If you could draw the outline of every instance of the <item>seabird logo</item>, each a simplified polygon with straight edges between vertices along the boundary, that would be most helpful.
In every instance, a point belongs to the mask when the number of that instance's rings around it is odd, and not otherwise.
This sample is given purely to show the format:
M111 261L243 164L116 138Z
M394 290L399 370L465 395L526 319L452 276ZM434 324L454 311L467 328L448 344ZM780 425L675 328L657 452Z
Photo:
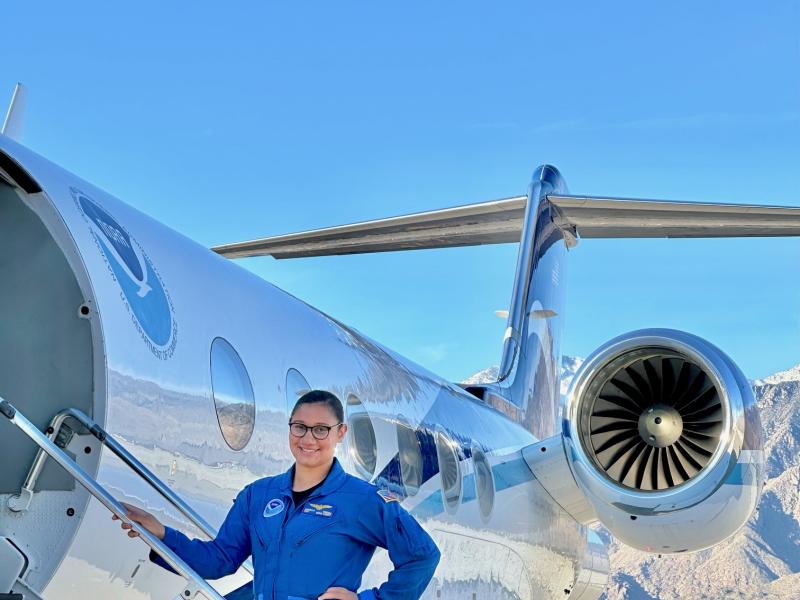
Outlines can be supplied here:
M79 189L70 188L75 202L84 217L113 277L121 287L123 297L134 324L148 347L159 359L167 359L172 355L177 341L177 327L171 302L168 293L150 260L136 241L106 210Z
M263 513L263 517L267 518L275 516L279 514L283 511L285 506L283 500L276 498L271 500L267 503Z

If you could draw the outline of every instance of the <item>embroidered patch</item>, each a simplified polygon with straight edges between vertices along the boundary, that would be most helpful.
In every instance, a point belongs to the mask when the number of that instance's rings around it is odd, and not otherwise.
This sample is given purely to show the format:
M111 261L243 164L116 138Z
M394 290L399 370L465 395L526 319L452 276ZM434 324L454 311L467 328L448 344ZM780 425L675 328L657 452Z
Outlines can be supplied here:
M388 490L379 489L377 492L380 497L386 502L400 502L400 497L392 492Z
M266 505L263 515L266 519L267 518L275 516L283 511L285 507L284 503L280 498L276 498L269 501Z
M307 503L303 511L304 514L313 514L319 516L327 517L331 517L335 513L335 509L332 505L311 503Z

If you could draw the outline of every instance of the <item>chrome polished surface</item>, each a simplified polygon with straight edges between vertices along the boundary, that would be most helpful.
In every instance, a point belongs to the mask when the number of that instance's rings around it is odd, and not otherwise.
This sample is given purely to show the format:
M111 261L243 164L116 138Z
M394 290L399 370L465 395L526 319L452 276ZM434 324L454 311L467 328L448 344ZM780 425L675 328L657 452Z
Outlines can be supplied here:
M195 600L199 597L209 600L225 600L178 555L148 530L128 518L126 510L117 499L113 496L66 453L36 427L7 401L0 398L0 412L12 423L22 431L46 453L72 476L111 512L116 517L130 526L131 530L137 533L149 548L158 552L172 569L181 574L188 582L180 596L190 600Z
M212 341L210 362L212 391L216 413L223 437L232 450L242 450L250 440L254 429L256 408L252 385L248 372L237 352L225 339L217 337Z
M92 331L83 331L84 395L75 394L96 420L144 467L186 500L204 523L218 527L237 492L252 480L284 471L293 462L287 447L287 415L299 392L310 387L331 390L346 402L351 437L338 451L345 468L396 494L434 537L445 555L424 598L563 598L566 590L583 599L598 595L608 568L606 552L583 524L595 516L625 543L653 552L679 552L707 547L733 533L754 510L763 478L760 430L748 383L735 365L713 345L681 331L647 330L613 340L585 362L565 405L560 404L558 370L563 319L566 254L582 227L599 226L613 206L570 205L563 179L554 167L537 168L525 207L524 224L500 379L478 398L180 235L8 139L0 136L5 181L18 183L13 192L33 212L59 252L77 298L56 307ZM61 484L35 493L26 512L0 511L0 535L13 536L28 552L31 566L25 580L50 600L71 600L78 597L171 598L185 589L182 580L149 564L144 545L129 540L110 523L103 507ZM456 245L503 239L509 235L509 211L523 212L518 198L487 206L425 215L389 225L373 250ZM628 394L637 407L607 431L599 399L604 385L630 367L653 386L646 364L653 356L696 364L719 396L697 389L683 405L664 396L648 404ZM154 511L163 522L192 534L192 523L112 455L88 446L83 461L114 496ZM354 251L352 242L333 239L342 234L369 235L369 222L349 231L325 232L315 250L300 238L286 241L285 254ZM702 440L695 409L710 410L714 434L704 442L710 455L702 464L687 439ZM599 447L612 431L624 431L627 448L615 458L628 468L616 468ZM220 374L212 357L214 340L225 340L236 356ZM364 583L380 583L390 567L387 554L378 552ZM459 228L440 227L451 217L482 221L460 238L446 239ZM409 238L390 228L438 221L431 231ZM667 450L670 469L647 468L654 449ZM530 455L553 447L563 433L562 454L546 462ZM213 584L223 594L242 583L230 578ZM48 544L41 531L64 531L57 543ZM60 396L47 417L71 407ZM81 436L76 436L68 450L80 453ZM741 213L727 231L740 231Z
M520 423L538 439L550 438L558 429L560 403L559 390L560 343L563 320L565 290L562 283L565 278L567 248L572 242L569 234L555 225L553 208L547 199L549 193L566 193L566 185L557 168L544 164L535 170L530 187L518 257L499 374L497 383L486 386L484 398L496 408Z
M43 190L37 201L52 208L45 226L58 233L62 252L73 254L91 286L94 350L103 359L97 375L99 400L92 417L148 469L179 495L212 527L218 527L239 490L257 478L282 472L293 463L287 444L288 407L297 390L308 385L332 391L343 399L361 439L339 447L339 455L346 469L402 496L404 505L434 537L446 556L424 598L462 599L474 593L480 598L564 598L564 590L575 585L586 561L588 531L550 499L522 457L521 449L537 441L530 424L537 418L535 401L529 404L528 423L499 410L175 232L9 140L0 137L0 149L10 155ZM39 572L40 590L48 600L105 597L121 600L170 599L183 590L183 580L149 563L146 544L128 539L94 500L68 520L62 509L43 512L48 493L36 493L30 511L17 518L19 536L32 529L34 520L46 517L78 529L49 571ZM233 450L220 431L212 383L211 346L220 337L234 348L248 374L255 400L254 431L241 450ZM87 457L99 458L96 479L117 498L153 511L164 523L198 536L191 523L112 454L95 451ZM380 582L388 568L388 554L378 551L364 582ZM244 582L225 579L213 584L223 595ZM557 341L558 329L538 332L549 348ZM555 385L555 364L548 353L550 373L540 385ZM418 450L416 457L406 457L399 440ZM0 530L8 530L8 514L0 512ZM91 208L98 219L100 226L85 215ZM556 422L552 410L539 418ZM32 551L32 567L43 566ZM45 543L29 537L31 545ZM523 353L529 341L523 334Z
M575 376L565 401L563 437L575 479L597 512L599 520L624 542L638 548L666 553L705 548L730 536L743 525L756 506L764 478L761 430L750 386L736 365L715 346L696 336L676 330L652 329L629 333L608 342L589 357ZM653 357L683 360L699 368L696 381L706 376L713 386L691 403L719 397L721 423L714 438L707 436L714 448L692 475L673 481L667 473L664 485L641 486L641 478L617 472L597 457L608 447L618 446L618 462L630 451L630 457L624 461L629 467L639 460L640 474L645 474L657 456L662 456L676 472L681 470L678 453L671 448L691 424L674 415L684 410L685 392L671 404L670 397L654 390L647 409L647 398L634 407L628 399L609 397L619 409L609 412L604 424L616 420L627 434L609 438L598 447L592 433L595 403L621 369L644 359ZM705 418L716 419L716 405L698 410ZM635 444L650 450L637 457L634 453ZM712 526L697 528L696 522L709 522ZM660 455L652 451L662 443ZM690 407L682 418L696 409ZM636 423L631 430L626 421Z
M569 459L565 451L565 444L560 434L531 445L522 450L522 456L532 471L537 480L558 505L580 524L586 525L597 521L597 514L590 500L577 483L572 473Z
M502 355L499 368L498 381L503 381L507 379L516 365L521 343L522 329L527 316L528 299L531 289L531 283L534 278L534 269L538 260L537 250L541 253L542 247L536 248L537 242L541 242L541 230L537 227L542 213L548 213L547 195L556 192L565 192L566 188L560 173L553 166L543 165L535 171L528 191L517 261Z

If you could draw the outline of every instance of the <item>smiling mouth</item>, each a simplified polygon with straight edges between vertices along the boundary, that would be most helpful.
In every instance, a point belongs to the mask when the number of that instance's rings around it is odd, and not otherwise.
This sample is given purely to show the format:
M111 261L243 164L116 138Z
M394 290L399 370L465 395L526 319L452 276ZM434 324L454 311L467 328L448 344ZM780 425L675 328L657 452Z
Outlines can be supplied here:
M319 449L307 449L302 447L298 447L302 453L307 454L312 454L319 451L317 450Z

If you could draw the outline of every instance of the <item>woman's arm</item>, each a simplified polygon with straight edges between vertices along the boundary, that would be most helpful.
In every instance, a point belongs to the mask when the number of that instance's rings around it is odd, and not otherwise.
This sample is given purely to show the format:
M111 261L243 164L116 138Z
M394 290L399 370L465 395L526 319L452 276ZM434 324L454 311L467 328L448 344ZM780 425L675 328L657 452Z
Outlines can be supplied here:
M385 547L394 566L387 579L380 587L362 591L358 595L359 600L418 600L426 588L434 573L440 558L440 553L434 542L428 534L406 510L394 498L387 501L380 495L373 509L363 511L358 519L361 525L373 533L375 545Z
M216 538L212 541L192 540L177 530L164 526L150 513L129 505L125 505L130 519L140 524L153 534L158 537L204 579L216 579L235 572L251 552L251 546L249 530L249 486L239 494L221 527ZM169 570L173 570L157 554L151 553L150 560ZM138 536L123 522L122 527L129 530L128 535L134 537Z

